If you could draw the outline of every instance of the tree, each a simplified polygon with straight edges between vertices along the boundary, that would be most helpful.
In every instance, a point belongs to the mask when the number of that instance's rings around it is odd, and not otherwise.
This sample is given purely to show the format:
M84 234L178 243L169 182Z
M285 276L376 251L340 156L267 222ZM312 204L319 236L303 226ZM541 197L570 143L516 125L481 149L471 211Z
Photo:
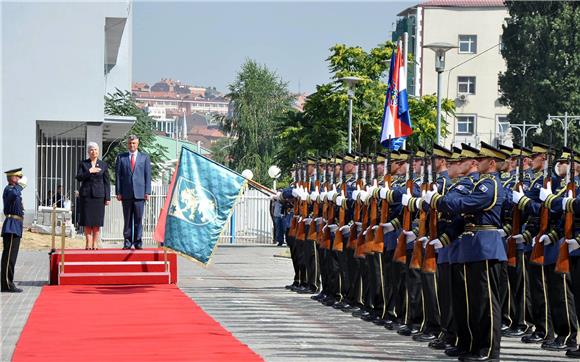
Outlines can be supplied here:
M396 47L395 43L387 42L376 47L367 52L360 47L348 47L342 44L337 44L330 49L331 54L327 59L334 82L317 86L316 92L307 97L303 112L290 111L278 128L280 147L277 157L278 163L286 172L297 158L306 156L332 154L346 151L348 142L347 138L348 104L347 90L340 84L339 79L348 76L357 76L363 80L355 87L355 98L353 102L353 151L372 152L383 149L379 144L387 85L389 59ZM425 140L431 141L436 136L436 96L428 95L420 98L409 98L409 105L414 133L410 138L413 145L424 144ZM455 106L453 101L444 99L442 103L443 116L453 114ZM443 118L441 135L446 136L446 123Z
M500 74L499 83L502 94L500 101L512 109L507 119L512 123L520 123L524 121L531 123L543 122L549 114L562 114L566 111L573 114L580 114L580 59L578 52L580 45L580 2L558 2L554 1L532 2L507 1L506 3L510 16L503 28L503 43L502 54L506 62L506 71ZM549 134L553 135L552 143L561 145L563 141L563 132L543 132L540 139L548 143L550 138ZM569 144L577 143L580 139L580 133L577 125L569 128ZM558 122L556 127L560 127Z
M242 66L234 82L229 85L229 97L232 103L233 112L222 120L222 128L231 138L231 144L228 157L233 168L238 171L249 169L253 171L255 180L259 182L265 182L269 180L267 170L273 163L277 147L275 140L275 130L282 115L290 109L295 98L288 91L287 84L274 72L252 60L247 60Z
M136 121L131 128L127 135L133 134L139 137L139 149L147 153L150 157L152 164L152 175L154 179L160 174L161 169L160 165L165 161L164 153L168 151L166 147L155 144L154 120L150 117L141 109L136 104L135 100L130 92L117 89L114 93L105 96L105 114L123 116L132 116L136 117ZM108 147L108 151L102 157L110 165L111 176L114 180L114 167L117 155L126 151L126 138L114 142Z

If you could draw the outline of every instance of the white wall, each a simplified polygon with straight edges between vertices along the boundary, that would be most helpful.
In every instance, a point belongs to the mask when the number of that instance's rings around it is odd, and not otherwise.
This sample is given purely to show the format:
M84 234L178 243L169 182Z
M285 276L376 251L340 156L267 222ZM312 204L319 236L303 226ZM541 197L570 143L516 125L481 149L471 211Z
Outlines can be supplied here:
M128 2L124 1L115 3L32 3L2 2L1 25L2 29L1 44L2 52L0 138L0 165L3 170L21 166L31 182L24 193L24 205L28 215L35 206L34 198L36 143L36 120L86 121L99 121L103 119L105 86L104 67L104 26L106 17L127 17ZM127 38L123 38L118 66L109 78L108 86L130 89L131 51L130 29Z
M468 95L468 102L464 104L457 103L456 114L477 114L476 131L479 138L473 137L472 142L481 141L489 142L490 131L494 136L496 132L496 115L509 113L509 108L501 106L496 102L499 96L498 77L499 72L505 70L505 63L497 46L483 54L483 52L499 43L504 19L509 16L506 8L425 8L424 13L423 44L438 42L447 42L458 46L458 34L477 34L477 54L460 54L457 49L450 50L446 56L446 65L443 80L443 97L453 99L457 98L457 76L476 76L476 95ZM437 75L434 68L434 52L428 49L423 49L422 66L422 94L435 94L437 87ZM456 129L455 119L450 119L448 130L454 133ZM449 146L453 140L453 135L449 135L445 141L445 145ZM477 55L477 57L462 65L459 64ZM455 141L462 141L464 137L458 137ZM449 70L458 65L457 69Z

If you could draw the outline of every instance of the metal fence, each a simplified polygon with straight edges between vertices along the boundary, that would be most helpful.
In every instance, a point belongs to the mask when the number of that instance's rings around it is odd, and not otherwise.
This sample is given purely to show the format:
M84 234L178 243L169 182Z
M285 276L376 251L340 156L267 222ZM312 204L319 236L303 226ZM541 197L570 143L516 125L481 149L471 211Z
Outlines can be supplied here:
M269 211L270 205L270 199L258 191L249 189L245 191L240 197L229 220L226 224L223 232L218 242L220 244L247 245L258 245L271 244L273 239L273 226ZM154 185L152 189L152 194L149 200L145 205L143 220L143 243L147 246L152 246L156 244L153 239L153 235L158 217L165 201L168 189L168 185ZM117 243L121 243L123 239L123 221L122 204L112 195L110 205L106 207L104 225L101 236L103 241Z

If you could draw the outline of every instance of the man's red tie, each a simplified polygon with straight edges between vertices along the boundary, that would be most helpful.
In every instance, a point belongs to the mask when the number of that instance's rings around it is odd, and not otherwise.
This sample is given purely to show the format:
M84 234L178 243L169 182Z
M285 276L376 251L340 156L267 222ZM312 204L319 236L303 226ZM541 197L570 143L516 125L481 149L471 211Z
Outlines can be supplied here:
M131 167L132 171L134 171L135 165L135 155L133 154L131 154L131 158L130 163L131 161Z

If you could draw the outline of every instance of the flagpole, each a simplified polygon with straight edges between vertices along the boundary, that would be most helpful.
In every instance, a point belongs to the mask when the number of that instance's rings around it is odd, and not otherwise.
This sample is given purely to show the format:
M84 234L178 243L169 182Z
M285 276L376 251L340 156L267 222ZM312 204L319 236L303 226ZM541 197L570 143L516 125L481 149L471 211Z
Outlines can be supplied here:
M405 67L407 64L407 45L405 39L407 38L404 36L409 34L405 32L403 36L404 37L400 37L397 43L397 49L401 49L403 53L403 60ZM404 140L401 148L405 150L407 149L406 144L406 139Z

